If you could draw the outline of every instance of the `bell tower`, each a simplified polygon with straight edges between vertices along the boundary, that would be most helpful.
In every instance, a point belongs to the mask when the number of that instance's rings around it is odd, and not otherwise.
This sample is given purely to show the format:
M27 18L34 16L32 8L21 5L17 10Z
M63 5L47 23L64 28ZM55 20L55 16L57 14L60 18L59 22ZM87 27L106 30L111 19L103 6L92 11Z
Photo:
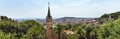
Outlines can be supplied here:
M52 17L50 13L50 3L48 3L48 13L46 17L46 34L45 39L52 39Z

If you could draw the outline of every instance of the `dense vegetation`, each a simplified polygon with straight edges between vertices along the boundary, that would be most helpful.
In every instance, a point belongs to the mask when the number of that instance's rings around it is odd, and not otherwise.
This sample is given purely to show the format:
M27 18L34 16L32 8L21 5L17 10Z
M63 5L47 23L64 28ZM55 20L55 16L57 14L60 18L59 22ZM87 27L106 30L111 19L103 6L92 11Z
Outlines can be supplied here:
M111 17L111 19L116 20L117 20L120 15L120 11L116 12L110 14L106 14L102 15L99 19L100 20L108 21L110 15Z
M53 39L119 39L120 37L120 18L119 16L120 12L115 12L117 13L113 13L111 14L113 19L106 19L108 20L103 23L104 24L99 24L98 22L94 23L90 23L86 24L81 23L73 24L75 25L69 24L65 25L61 24L54 24L52 25L57 27L53 27L52 30L52 35ZM0 39L45 39L45 30L44 26L43 26L37 22L33 20L27 20L23 22L16 22L12 20L11 19L6 17L7 16L3 16L0 22ZM100 18L102 19L104 18L105 20L107 16L108 18L108 15L104 15ZM116 20L113 20L114 19Z
M45 29L42 27L44 26L42 26L37 22L33 20L27 20L23 22L16 22L12 20L8 19L4 20L5 19L1 19L0 24L0 39L34 39L32 38L37 39L41 39L39 38L43 39L44 37Z

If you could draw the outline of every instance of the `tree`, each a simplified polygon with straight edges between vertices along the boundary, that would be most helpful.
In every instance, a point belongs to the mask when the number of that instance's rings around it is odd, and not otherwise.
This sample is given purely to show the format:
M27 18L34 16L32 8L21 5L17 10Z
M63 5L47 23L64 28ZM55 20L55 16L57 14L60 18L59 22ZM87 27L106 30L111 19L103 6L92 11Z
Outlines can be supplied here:
M23 39L44 39L45 34L43 33L45 33L45 29L43 27L39 26L32 26L28 31L26 35L23 36Z
M98 38L101 39L119 39L120 37L120 19L119 17L116 21L112 21L110 20L106 22L106 23L101 26L99 32L100 32Z
M1 21L12 21L12 19L7 17L8 16L0 16Z

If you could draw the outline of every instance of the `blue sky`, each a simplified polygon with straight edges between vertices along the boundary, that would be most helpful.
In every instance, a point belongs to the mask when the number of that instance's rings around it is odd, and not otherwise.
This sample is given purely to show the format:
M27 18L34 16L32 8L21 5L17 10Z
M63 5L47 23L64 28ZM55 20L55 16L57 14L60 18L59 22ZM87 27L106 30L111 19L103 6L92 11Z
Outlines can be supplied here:
M47 10L48 2L50 2L51 10L51 14L53 18L57 18L69 16L70 17L99 17L104 14L108 13L117 12L115 11L120 11L120 0L0 0L0 15L9 16L7 17L14 18L45 18L47 14Z

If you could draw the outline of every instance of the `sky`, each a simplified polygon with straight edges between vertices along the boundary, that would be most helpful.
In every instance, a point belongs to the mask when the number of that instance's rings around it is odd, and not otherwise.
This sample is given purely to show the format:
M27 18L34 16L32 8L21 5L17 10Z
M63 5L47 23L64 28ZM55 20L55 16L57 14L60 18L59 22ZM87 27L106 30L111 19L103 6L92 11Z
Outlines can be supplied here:
M115 12L120 11L120 0L0 0L0 15L9 16L7 17L14 18L46 18L48 7L48 2L50 2L51 14L53 18L69 17L92 17L90 18L96 17L100 17L101 15Z

